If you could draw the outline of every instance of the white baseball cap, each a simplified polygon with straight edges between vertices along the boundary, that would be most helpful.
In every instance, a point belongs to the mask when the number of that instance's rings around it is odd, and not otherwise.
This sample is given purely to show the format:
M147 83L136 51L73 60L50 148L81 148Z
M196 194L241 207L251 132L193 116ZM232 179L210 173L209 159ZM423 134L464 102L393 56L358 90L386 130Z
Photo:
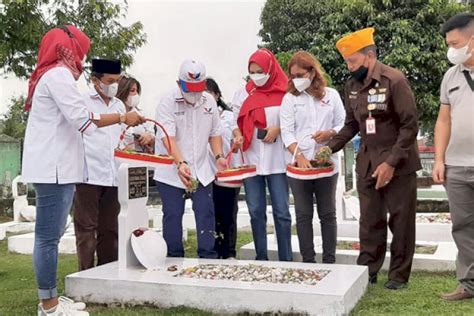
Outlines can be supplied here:
M206 90L206 72L204 64L198 61L192 60L185 60L182 64L180 68L179 77L179 84L183 92L201 92Z

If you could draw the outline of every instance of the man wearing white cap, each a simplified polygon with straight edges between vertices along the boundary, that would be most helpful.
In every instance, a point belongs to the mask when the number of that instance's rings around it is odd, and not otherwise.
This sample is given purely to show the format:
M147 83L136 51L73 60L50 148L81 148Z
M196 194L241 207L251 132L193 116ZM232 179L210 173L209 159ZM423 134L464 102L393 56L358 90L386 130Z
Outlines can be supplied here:
M205 68L202 63L191 60L185 60L181 66L176 88L164 95L159 102L156 111L156 120L162 124L170 136L171 154L174 158L177 169L164 166L155 168L155 178L162 201L163 207L163 235L167 244L169 257L184 257L184 250L182 240L182 219L184 212L186 195L187 191L193 203L193 210L195 214L198 245L198 256L202 258L217 258L217 254L214 249L215 233L214 207L212 197L212 183L215 177L210 164L216 163L218 170L227 169L227 163L223 153L219 112L214 98L206 92ZM156 153L162 152L162 144L167 145L167 139L161 135L162 142L156 142ZM209 144L215 157L215 162L208 155ZM199 183L197 188L193 188L197 180Z

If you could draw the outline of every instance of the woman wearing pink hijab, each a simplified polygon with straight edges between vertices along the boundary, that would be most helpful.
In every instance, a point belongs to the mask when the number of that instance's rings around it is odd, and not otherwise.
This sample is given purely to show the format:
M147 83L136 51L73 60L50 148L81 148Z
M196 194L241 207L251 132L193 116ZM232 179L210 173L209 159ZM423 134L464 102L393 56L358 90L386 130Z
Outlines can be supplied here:
M250 79L246 86L248 96L243 102L238 113L237 123L238 127L234 131L235 138L234 143L242 146L246 162L257 166L257 176L244 180L246 200L250 215L257 260L268 260L267 250L266 211L266 192L268 187L272 203L272 208L278 247L278 256L280 261L292 261L291 232L291 217L289 211L289 192L286 174L285 149L280 136L280 106L288 84L288 79L272 52L266 49L259 49L249 58L248 67Z
M36 212L35 241L33 255L33 264L38 285L38 291L41 302L38 307L38 315L90 315L83 310L86 304L76 303L65 297L58 297L56 282L58 259L58 243L65 230L66 222L72 204L75 183L83 182L84 148L82 141L82 134L91 134L96 128L119 123L135 125L144 121L135 111L124 114L97 114L88 112L81 95L76 86L76 81L83 72L83 64L90 47L90 40L86 35L74 26L69 25L62 28L55 28L46 33L41 42L36 69L31 75L25 109L30 110L25 137L22 167L22 178L27 182L33 184L36 192Z

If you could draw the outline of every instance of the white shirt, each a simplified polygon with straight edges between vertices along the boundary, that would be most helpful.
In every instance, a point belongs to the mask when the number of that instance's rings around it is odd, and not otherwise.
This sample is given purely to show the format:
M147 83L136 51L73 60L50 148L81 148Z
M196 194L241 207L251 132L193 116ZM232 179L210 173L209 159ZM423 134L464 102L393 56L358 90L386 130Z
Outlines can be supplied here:
M209 137L221 136L221 126L218 109L214 98L205 91L200 100L193 106L186 103L178 87L177 87L161 98L156 109L156 120L163 125L170 137L175 137L177 145L181 152L183 159L188 162L193 177L199 180L202 185L206 186L214 180L215 174L211 165L216 163L208 154ZM155 174L154 179L160 182L180 188L186 188L178 176L177 168L175 166L163 165L155 168ZM157 153L163 152L163 147L162 142L157 139L155 147ZM157 134L157 138L163 138L164 134L160 130Z
M97 129L93 135L84 135L83 138L85 150L86 164L86 179L85 183L109 187L118 185L117 172L118 169L114 157L114 151L119 142L121 132L125 128L118 124L108 126ZM105 114L126 113L125 107L121 100L115 97L110 100L108 106L104 101L96 90L93 88L83 96L88 110L95 113Z
M100 120L100 115L88 111L81 93L77 90L76 82L70 71L64 67L56 67L46 72L40 79L36 87L32 101L32 108L29 115L24 142L22 169L22 178L28 183L54 183L63 184L84 182L84 147L81 135L90 135L98 128L91 120Z
M281 134L286 147L299 142L299 148L307 160L311 160L316 152L327 143L318 143L310 137L304 137L313 134L318 131L324 131L334 129L337 133L343 127L345 118L345 110L339 94L334 88L325 88L326 93L322 100L317 99L305 92L301 93L298 97L288 92L284 97L282 103L280 112ZM333 154L332 159L338 171L338 163L337 154ZM292 159L292 155L287 151L286 159L289 164Z
M257 175L266 175L282 173L286 173L285 150L281 137L282 136L278 136L275 143L266 143L259 139L257 139L257 127L254 130L252 141L250 147L244 153L245 164L256 165L257 171ZM237 127L237 119L242 105L248 95L245 88L237 90L232 101L232 107L234 115L234 126ZM280 106L272 106L264 108L267 123L267 127L280 127Z
M135 141L134 135L132 134L138 134L147 133L152 135L155 136L155 124L151 122L148 121L144 123L134 127L129 127L126 131L124 140L125 144L129 144ZM141 151L143 150L142 146L138 145L134 147L136 151L137 149ZM141 115L143 116L143 115L140 110L135 109L130 110L133 111L137 112Z
M222 110L218 108L220 112L220 116L222 136L223 150L224 155L228 155L231 149L231 142L233 138L233 133L234 127L233 129L234 116L233 112L228 110ZM230 167L234 167L242 164L241 156L240 152L232 154L232 159L230 163ZM209 145L209 153L211 159L215 159L214 154ZM213 171L217 173L217 168L216 164L212 164Z

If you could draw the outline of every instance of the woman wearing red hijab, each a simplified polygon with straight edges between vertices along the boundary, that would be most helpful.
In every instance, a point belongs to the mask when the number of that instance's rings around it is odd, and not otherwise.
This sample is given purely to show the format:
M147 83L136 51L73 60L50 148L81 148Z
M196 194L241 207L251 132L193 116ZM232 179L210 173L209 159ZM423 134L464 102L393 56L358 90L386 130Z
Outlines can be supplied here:
M238 114L237 123L238 127L234 131L235 138L234 143L242 146L246 163L257 165L257 176L245 180L244 184L246 195L246 200L251 218L251 222L257 260L268 260L267 250L266 221L266 192L267 186L270 193L278 248L279 261L292 261L291 232L291 217L289 211L289 194L286 174L285 151L280 135L280 123L279 118L280 106L288 83L288 79L272 52L266 49L259 49L249 58L248 67L250 79L246 86L248 96L241 105L240 110L235 109Z
M67 26L62 28L55 28L46 33L40 44L37 66L29 81L29 89L25 109L30 110L25 137L22 167L22 176L25 181L33 184L36 192L36 210L35 241L33 255L33 264L38 285L38 291L41 302L38 307L38 315L89 315L84 311L79 311L85 308L84 303L75 303L64 297L58 297L56 281L59 240L64 232L67 218L72 204L75 183L83 182L84 148L82 141L82 133L89 134L99 127L120 123L135 125L144 119L135 112L130 112L125 115L115 114L97 114L88 112L82 96L76 86L76 81L82 73L85 59L90 47L90 39L82 32L73 26Z

